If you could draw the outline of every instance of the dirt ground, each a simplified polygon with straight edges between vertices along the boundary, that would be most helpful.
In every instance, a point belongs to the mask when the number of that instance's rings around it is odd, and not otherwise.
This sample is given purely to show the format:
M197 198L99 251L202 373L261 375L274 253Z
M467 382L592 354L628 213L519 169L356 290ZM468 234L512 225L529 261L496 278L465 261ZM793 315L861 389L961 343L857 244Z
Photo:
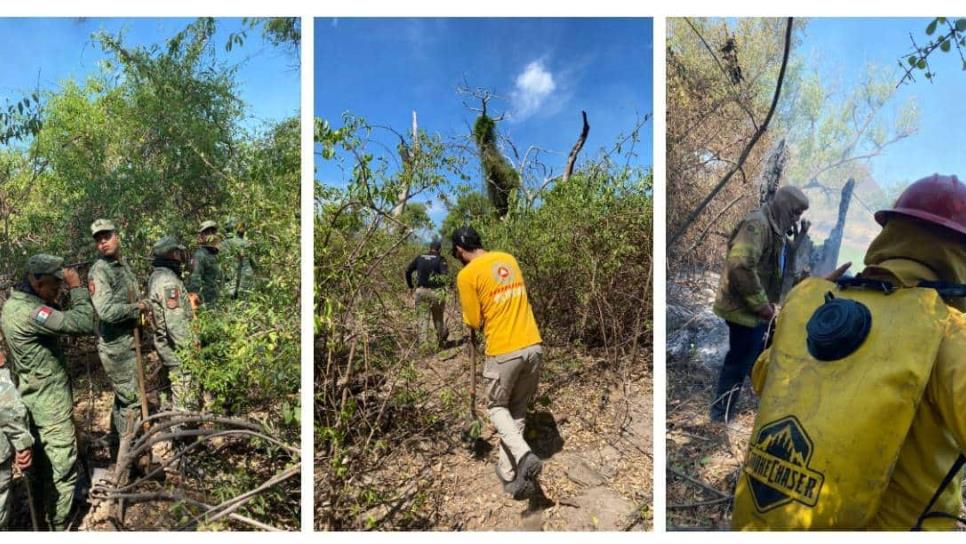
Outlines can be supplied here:
M753 393L747 385L740 400L738 417L727 425L709 421L708 412L718 374L699 360L669 361L667 372L668 387L667 408L667 530L728 530L730 526L731 500L754 420L756 402Z
M392 452L382 467L360 477L352 484L356 489L393 490L393 497L368 510L360 511L351 525L360 529L498 530L505 531L648 530L652 523L652 384L650 371L642 367L625 380L600 370L606 366L597 358L546 348L541 385L527 419L526 439L545 465L541 476L542 496L519 502L505 494L494 470L499 440L486 415L483 387L478 383L476 410L484 426L474 449L459 439L469 400L470 362L464 347L455 346L436 354L429 354L415 364L410 386L430 394L423 419L437 421L436 432L403 444L391 444Z
M67 347L74 401L74 421L78 435L79 473L79 488L71 530L86 531L113 531L117 529L108 517L107 503L95 504L88 502L86 494L92 473L114 469L107 440L110 426L110 414L113 401L113 391L103 371L91 340L68 340ZM153 501L127 505L125 513L125 529L163 530L184 517L183 506L173 502ZM11 529L27 531L33 530L23 478L16 475L13 484ZM174 471L165 471L163 486L191 488L194 498L210 503L216 499L205 495L205 490L210 486L184 482L183 478L197 478L197 474L180 474ZM152 351L145 350L146 371L148 376L148 397L152 412L157 409L160 362ZM243 456L247 453L222 444L218 458L225 463L240 466L250 465L253 461ZM167 442L154 447L154 458L159 459L169 454ZM218 526L209 528L225 530L233 527L220 521ZM163 482L158 480L158 490Z
M113 403L113 391L103 371L93 343L88 339L78 340L71 339L66 342L71 364L69 370L74 400L74 423L78 433L79 475L79 485L83 494L89 485L89 475L98 469L107 469L113 465L106 439L109 433L111 408ZM95 531L115 529L107 520L105 508L94 508L85 500L75 499L76 507L72 530ZM24 483L20 476L15 476L11 501L13 507L11 529L28 531L33 530ZM153 527L161 517L157 509L146 504L137 504L128 509L126 520L132 527ZM149 375L160 366L155 353L145 353Z

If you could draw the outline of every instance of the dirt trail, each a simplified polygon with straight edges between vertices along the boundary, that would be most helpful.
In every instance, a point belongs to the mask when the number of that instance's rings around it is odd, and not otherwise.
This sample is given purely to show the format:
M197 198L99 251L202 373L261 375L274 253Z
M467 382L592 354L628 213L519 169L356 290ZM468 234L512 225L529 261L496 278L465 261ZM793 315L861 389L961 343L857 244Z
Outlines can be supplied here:
M478 385L477 413L484 422L482 433L483 446L474 454L458 440L463 417L468 411L469 361L464 349L458 346L426 357L414 365L413 385L430 393L427 410L445 421L450 439L415 443L392 464L391 473L402 474L416 494L422 494L420 513L429 524L424 528L462 530L617 530L650 528L652 462L651 373L638 371L624 389L616 377L594 375L595 360L587 356L579 357L551 348L546 350L542 382L527 418L526 438L545 465L540 480L545 496L527 501L516 501L505 494L493 470L499 441L487 418L482 380ZM384 509L364 514L363 518L382 517L388 512ZM380 481L386 474L373 474L364 479L369 482Z

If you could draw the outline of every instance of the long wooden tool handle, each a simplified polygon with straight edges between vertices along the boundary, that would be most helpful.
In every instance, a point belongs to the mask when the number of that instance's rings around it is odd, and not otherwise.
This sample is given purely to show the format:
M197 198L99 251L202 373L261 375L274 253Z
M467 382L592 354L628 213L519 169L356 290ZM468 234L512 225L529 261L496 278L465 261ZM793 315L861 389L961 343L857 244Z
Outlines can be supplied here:
M141 349L141 338L140 331L141 315L139 314L137 318L137 322L133 331L139 386L139 391L141 408L141 412L143 425L147 425L146 421L149 416L148 403L146 389L146 378ZM130 303L135 303L135 299L133 291L129 289L129 299Z
M470 348L471 370L471 381L470 404L470 413L475 416L476 414L476 400L477 378L477 355L476 336L475 332L471 330L470 337Z
M148 403L145 383L146 379L141 350L140 324L134 328L134 338L139 384L139 389L142 417L142 421L146 421L149 416Z

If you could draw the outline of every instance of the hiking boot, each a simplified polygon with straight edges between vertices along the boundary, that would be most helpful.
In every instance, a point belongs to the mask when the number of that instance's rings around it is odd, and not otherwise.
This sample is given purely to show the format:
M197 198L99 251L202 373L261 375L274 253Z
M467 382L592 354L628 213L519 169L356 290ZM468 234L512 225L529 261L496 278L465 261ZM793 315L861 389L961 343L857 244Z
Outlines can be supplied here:
M542 461L535 455L531 452L527 452L518 463L515 472L515 477L511 480L505 480L497 467L496 472L503 484L504 491L510 495L514 500L524 500L536 494L537 490L537 485L536 480L542 470Z

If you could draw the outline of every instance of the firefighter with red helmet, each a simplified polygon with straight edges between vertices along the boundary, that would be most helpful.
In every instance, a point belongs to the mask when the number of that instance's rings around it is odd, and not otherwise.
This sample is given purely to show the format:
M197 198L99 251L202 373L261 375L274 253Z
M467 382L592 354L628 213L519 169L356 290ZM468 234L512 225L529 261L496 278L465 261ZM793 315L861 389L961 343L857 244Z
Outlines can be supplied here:
M772 343L756 362L751 378L761 401L736 491L732 525L735 529L954 529L963 504L962 486L966 431L966 320L962 312L966 285L966 186L954 176L936 175L917 181L904 191L893 208L874 214L882 229L867 250L864 270L855 277L832 282L821 278L807 278L789 293L778 319Z

